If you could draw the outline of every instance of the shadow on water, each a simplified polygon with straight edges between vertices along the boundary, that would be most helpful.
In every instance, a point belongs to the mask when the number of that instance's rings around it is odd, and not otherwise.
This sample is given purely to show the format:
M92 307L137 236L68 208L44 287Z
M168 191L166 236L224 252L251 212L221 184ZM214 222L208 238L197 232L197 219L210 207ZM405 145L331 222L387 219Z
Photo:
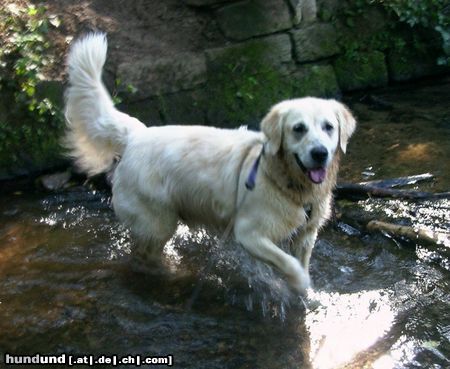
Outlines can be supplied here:
M164 355L172 354L176 368L419 368L426 367L445 368L450 366L450 280L449 245L429 246L365 232L364 225L371 219L389 220L403 224L416 224L443 232L450 230L449 200L413 202L369 199L355 203L340 201L336 204L338 219L324 229L314 250L311 269L315 289L309 293L306 309L302 300L293 295L282 278L270 268L248 256L238 245L228 241L221 249L215 237L201 230L190 231L182 225L165 249L166 274L151 275L134 271L129 261L132 242L127 231L119 225L110 207L108 194L77 187L60 193L50 194L28 189L5 189L0 197L0 356L6 353L21 354ZM353 145L342 176L354 180L382 177L387 173L394 173L394 163L376 157L379 147L376 143L371 154ZM382 125L382 137L386 129L401 130L400 123L363 120L356 144L369 137L377 137L376 124ZM399 115L407 108L420 96L420 88L409 101L397 92L381 91L382 100L390 100ZM423 126L424 131L439 129L441 133L432 139L436 147L448 145L448 125L442 124L438 127ZM450 179L438 168L438 179L423 187L448 191ZM380 111L355 99L361 117L381 118ZM418 161L406 171L394 175L415 174L429 170ZM420 114L441 116L443 108L426 110L426 105L419 104ZM200 284L198 295L190 310L186 307ZM393 135L398 142L399 147L407 147L408 143ZM426 95L435 86L423 88Z

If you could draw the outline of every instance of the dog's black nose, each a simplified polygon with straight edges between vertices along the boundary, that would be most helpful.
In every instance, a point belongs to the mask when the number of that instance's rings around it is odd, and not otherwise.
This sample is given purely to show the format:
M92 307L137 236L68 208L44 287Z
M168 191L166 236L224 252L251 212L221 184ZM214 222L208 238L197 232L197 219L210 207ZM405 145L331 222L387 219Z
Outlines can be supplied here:
M311 156L314 161L318 164L321 165L325 163L328 157L328 150L323 146L319 146L314 148L311 150Z

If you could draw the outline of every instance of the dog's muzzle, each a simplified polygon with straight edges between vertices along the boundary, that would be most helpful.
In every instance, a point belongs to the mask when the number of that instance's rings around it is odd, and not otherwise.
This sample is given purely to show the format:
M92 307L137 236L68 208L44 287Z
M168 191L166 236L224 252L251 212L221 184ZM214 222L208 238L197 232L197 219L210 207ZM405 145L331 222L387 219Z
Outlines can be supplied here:
M325 167L307 168L306 168L297 154L295 152L294 156L296 161L298 165L306 175L313 183L318 184L322 183L325 180L327 171Z

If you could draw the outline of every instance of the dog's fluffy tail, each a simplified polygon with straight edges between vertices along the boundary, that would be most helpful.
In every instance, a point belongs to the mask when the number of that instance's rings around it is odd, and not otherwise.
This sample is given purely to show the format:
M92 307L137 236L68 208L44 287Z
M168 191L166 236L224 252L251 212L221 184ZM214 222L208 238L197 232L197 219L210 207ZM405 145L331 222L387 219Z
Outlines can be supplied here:
M65 137L65 146L69 149L69 153L75 160L77 165L84 171L91 175L106 171L111 167L115 157L120 156L125 148L129 134L133 130L146 128L141 122L119 111L115 108L112 100L101 80L102 69L106 58L107 46L106 35L99 33L92 33L77 41L71 48L68 59L69 77L69 86L66 92L66 105L65 114L67 122L67 133Z

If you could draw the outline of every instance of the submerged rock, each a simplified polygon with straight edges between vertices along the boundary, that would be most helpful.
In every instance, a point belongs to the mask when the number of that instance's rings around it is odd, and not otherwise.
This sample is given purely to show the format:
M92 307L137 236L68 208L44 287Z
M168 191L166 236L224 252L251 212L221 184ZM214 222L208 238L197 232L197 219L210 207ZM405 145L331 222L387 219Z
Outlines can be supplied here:
M38 180L41 185L46 189L52 191L58 190L62 189L66 187L71 178L71 172L69 171L63 171L65 172L60 172L41 176Z

